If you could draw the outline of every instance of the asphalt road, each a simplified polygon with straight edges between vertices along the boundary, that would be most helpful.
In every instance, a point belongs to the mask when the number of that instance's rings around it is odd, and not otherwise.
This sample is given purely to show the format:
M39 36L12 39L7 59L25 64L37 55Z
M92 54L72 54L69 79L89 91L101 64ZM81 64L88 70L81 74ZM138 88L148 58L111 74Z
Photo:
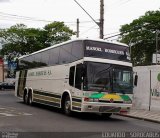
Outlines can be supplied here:
M24 104L21 100L14 96L14 91L0 91L0 132L2 132L1 137L6 137L3 135L8 135L15 136L15 138L24 136L28 135L31 137L35 137L38 135L46 137L49 137L45 135L57 137L88 137L86 138L95 137L105 137L110 135L102 135L102 133L115 132L128 132L132 133L139 132L160 132L160 124L131 118L115 115L111 116L111 118L107 119L100 116L96 114L75 114L71 117L64 115L59 109L51 107L43 106L38 104L34 104L34 106L29 106ZM65 132L73 132L71 133L63 133ZM58 132L56 133L49 133L50 132ZM41 133L46 131L47 133Z

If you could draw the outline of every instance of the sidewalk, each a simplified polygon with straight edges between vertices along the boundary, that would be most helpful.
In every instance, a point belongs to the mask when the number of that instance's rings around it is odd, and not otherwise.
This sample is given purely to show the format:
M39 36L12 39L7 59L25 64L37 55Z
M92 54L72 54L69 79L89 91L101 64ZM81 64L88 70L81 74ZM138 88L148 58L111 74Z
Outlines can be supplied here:
M131 113L125 114L120 114L118 115L134 118L144 120L153 122L160 123L160 111L152 111L140 109L136 110L138 109L133 109L129 112Z

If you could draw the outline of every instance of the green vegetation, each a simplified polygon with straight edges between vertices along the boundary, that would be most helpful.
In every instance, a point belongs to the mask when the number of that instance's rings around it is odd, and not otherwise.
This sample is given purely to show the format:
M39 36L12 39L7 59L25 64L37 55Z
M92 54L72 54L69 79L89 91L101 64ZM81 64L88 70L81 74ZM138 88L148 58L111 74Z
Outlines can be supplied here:
M132 21L132 23L124 25L121 27L120 32L121 32L120 41L127 44L131 46L131 59L134 66L139 65L150 65L152 62L152 54L156 52L156 30L160 30L160 11L147 11L144 16L142 16L139 18ZM160 41L159 43L158 50L160 50Z
M12 52L21 54L22 55L26 54L27 53L31 53L58 43L66 41L72 38L70 37L75 34L73 31L62 22L54 22L52 23L47 25L42 29L31 28L27 28L27 26L23 24L18 24L6 29L0 29L0 38L2 46L1 55L7 55Z

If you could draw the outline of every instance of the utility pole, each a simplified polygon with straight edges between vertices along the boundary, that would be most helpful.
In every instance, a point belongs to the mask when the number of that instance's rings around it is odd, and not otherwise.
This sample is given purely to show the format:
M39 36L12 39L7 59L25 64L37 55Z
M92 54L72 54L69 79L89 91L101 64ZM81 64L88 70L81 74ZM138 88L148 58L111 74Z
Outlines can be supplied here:
M97 24L100 30L100 37L99 35L100 39L103 39L104 33L103 35L104 26L103 28L104 24L104 0L100 0L100 22L96 22L92 16L79 4L76 0L74 0L82 9L93 21L94 22Z
M103 39L104 35L104 0L100 0L100 21L99 25L100 31L100 39Z
M77 17L77 32L76 35L78 39L79 37L79 19Z

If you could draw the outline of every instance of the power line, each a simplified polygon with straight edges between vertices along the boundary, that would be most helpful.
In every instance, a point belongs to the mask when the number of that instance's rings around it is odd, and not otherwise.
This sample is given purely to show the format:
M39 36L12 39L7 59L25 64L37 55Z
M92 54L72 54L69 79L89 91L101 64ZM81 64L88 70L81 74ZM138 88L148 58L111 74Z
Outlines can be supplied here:
M0 11L0 16L6 18L17 19L31 21L36 21L47 22L51 22L49 23L53 22L55 21L49 20L39 19L37 18L25 16L15 15L17 14L12 14L1 12ZM81 21L81 23L90 23L94 21L92 21ZM65 22L63 23L70 24L70 23L73 24L77 24L74 22Z
M96 29L94 27L98 25L95 25L91 27L85 31L79 34L82 35L93 29ZM98 28L97 27L97 29L98 29Z
M81 8L93 21L94 22L99 26L99 23L95 21L95 20L83 7L75 0L74 1L80 6L78 7L82 7Z
M98 22L96 22L94 18L79 4L76 0L74 0L83 11L92 19L95 24L99 27L100 33L99 35L100 39L103 39L104 26L103 28L104 24L104 0L100 0L100 21Z
M114 33L105 34L104 36L116 34L119 34L119 32L112 32Z
M121 33L111 36L104 38L104 40L107 39L112 38L123 34Z
M27 20L36 21L49 22L54 22L52 21L45 20L41 19L38 19L30 17L25 16L21 16L13 14L11 14L0 12L0 16L3 17L7 18L18 19Z
M120 6L130 2L132 0L127 0L125 1L118 6Z
M124 5L127 3L128 3L132 0L124 0L126 1L120 0L122 1L115 2L109 6L109 9L108 7L107 11L110 11L110 8L111 6L111 9L114 8ZM112 7L112 5L113 5L113 6Z

